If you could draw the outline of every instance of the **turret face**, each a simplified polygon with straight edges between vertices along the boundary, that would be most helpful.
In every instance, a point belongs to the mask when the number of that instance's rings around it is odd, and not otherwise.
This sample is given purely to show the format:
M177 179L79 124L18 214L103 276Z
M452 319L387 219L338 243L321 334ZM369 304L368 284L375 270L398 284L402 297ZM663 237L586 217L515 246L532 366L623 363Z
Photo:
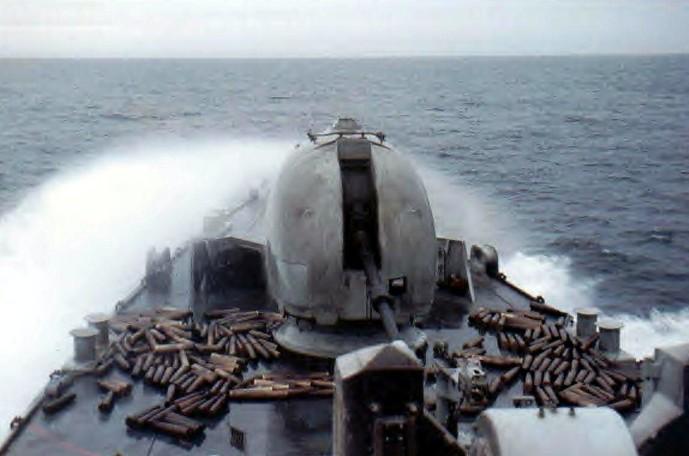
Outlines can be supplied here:
M367 296L366 279L358 252L357 235L366 234L383 284L395 298L395 318L399 323L408 322L411 316L423 316L430 310L435 284L435 233L433 219L424 186L409 162L400 154L384 145L347 132L304 147L297 148L282 170L270 197L267 218L267 268L269 291L281 310L298 317L315 318L318 324L331 325L340 320L362 320L377 319L378 315Z

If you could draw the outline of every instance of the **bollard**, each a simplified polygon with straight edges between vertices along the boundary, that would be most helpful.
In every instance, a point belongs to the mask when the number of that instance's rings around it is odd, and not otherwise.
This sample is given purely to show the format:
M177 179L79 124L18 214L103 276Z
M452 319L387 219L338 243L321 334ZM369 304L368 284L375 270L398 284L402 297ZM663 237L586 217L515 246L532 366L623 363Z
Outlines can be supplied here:
M596 309L588 307L577 309L577 320L576 333L578 338L586 338L590 337L596 333L596 324L598 313Z
M85 319L91 328L97 329L98 333L96 340L96 345L100 347L108 346L109 340L109 322L110 318L107 314L101 313L94 313L86 316Z
M600 334L599 347L601 351L612 353L618 353L620 349L620 332L623 325L619 322L614 320L606 320L601 322L599 326Z
M71 331L70 332L74 339L74 359L78 362L87 362L95 360L96 351L95 348L98 331L93 328L78 328Z

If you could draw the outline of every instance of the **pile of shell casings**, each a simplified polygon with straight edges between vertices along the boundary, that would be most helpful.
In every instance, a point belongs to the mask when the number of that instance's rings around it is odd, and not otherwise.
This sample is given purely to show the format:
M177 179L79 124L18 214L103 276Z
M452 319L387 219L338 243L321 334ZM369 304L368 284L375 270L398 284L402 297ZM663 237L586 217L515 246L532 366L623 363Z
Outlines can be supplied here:
M270 373L245 381L240 377L250 360L280 358L279 346L272 340L272 330L283 321L278 313L232 309L205 312L206 322L198 323L192 321L191 312L172 309L160 309L149 313L118 315L111 320L110 328L120 335L110 345L93 371L102 375L113 363L134 378L142 378L146 383L165 389L165 403L127 417L126 422L129 427L139 429L150 429L181 438L191 438L202 432L205 426L191 416L213 417L227 411L229 401L244 399L258 400L305 395L332 394L332 377L328 374L318 374L314 377L282 379ZM107 411L111 406L106 400L117 398L117 392L109 391L100 410Z
M319 372L301 376L295 376L276 374L264 374L253 377L245 381L229 392L230 399L239 400L281 399L295 397L333 396L335 386L331 375L327 372Z
M471 323L479 329L495 333L500 351L510 355L488 356L483 346L483 336L465 343L462 349L453 353L453 357L476 357L483 365L505 370L502 374L495 376L489 383L489 394L494 399L518 378L522 380L524 394L533 395L540 405L551 407L562 405L587 406L608 406L620 412L627 412L636 409L640 401L640 377L625 372L596 349L598 334L582 340L566 329L572 319L570 315L543 303L533 302L530 310L497 310L478 308L468 317Z

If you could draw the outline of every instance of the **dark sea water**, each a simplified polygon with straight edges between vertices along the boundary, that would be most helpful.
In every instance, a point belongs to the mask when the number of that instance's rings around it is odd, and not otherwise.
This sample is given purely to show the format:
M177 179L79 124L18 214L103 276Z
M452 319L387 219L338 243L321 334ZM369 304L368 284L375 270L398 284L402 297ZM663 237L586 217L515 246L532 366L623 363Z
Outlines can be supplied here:
M106 156L126 155L128 143L146 152L146 141L180 142L190 156L210 139L275 140L289 145L304 140L304 131L325 129L339 115L355 116L372 129L385 131L392 143L412 156L427 172L441 180L442 218L479 219L481 224L467 229L497 238L488 239L521 261L508 263L511 277L535 276L550 282L545 293L561 286L584 292L587 303L571 302L571 307L589 303L621 318L646 344L689 339L687 308L689 284L689 56L654 57L580 57L247 61L96 60L60 61L0 60L0 214L0 257L6 255L5 274L25 244L45 245L49 253L54 231L43 227L15 242L7 241L25 226L53 226L59 232L63 215L81 208L69 198L55 204L48 192L39 190L51 182L75 182L74 195L91 191L110 171L92 174L93 182L69 178L71 171ZM44 204L25 218L28 202L39 193ZM151 176L167 171L154 165L146 172ZM581 293L563 293L561 299L574 301ZM129 179L117 191L132 191ZM254 144L245 154L261 153ZM109 229L94 223L92 231ZM0 266L0 281L8 281ZM107 266L96 269L107 276Z

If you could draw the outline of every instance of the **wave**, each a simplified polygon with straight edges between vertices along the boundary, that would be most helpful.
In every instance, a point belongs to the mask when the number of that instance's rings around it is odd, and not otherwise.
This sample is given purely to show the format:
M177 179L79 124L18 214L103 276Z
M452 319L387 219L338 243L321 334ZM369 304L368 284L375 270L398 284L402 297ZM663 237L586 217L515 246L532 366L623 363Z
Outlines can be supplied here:
M150 246L175 248L201 231L203 216L214 208L231 206L248 197L251 188L256 188L276 173L290 147L286 144L250 141L209 140L192 142L164 141L134 144L105 152L103 158L59 175L35 190L13 210L0 217L0 303L6 323L0 335L0 358L2 362L0 377L0 425L5 430L12 416L23 413L26 406L44 385L50 372L61 365L71 354L70 329L85 325L83 318L88 313L99 311L111 312L116 302L132 288L143 274L145 254Z
M689 325L689 308L682 309L677 311L662 311L656 308L652 310L646 318L629 314L621 314L614 316L624 324L621 334L621 344L623 348L639 357L651 356L656 347L670 346L689 342L689 335L686 330Z
M570 259L562 256L528 255L518 252L503 262L502 267L507 276L516 284L536 295L542 295L549 303L574 315L578 307L597 307L596 290L597 281L593 279L582 279L572 272ZM638 358L651 356L657 347L665 347L689 342L689 336L686 330L689 325L689 308L676 311L664 311L657 308L652 308L646 317L623 312L607 312L604 307L599 318L611 318L619 321L624 325L621 334L621 348Z
M529 255L518 251L504 260L501 265L501 270L506 274L510 281L534 295L542 295L549 304L568 312L574 314L577 308L592 306L595 301L595 287L596 281L592 279L584 279L576 277L571 268L572 261L567 257L563 256Z
M487 243L497 246L500 256L500 268L512 282L533 294L543 296L548 303L573 314L580 307L597 307L601 312L601 318L613 318L624 324L621 334L621 348L637 357L650 356L655 348L689 342L686 330L689 325L689 308L678 311L670 311L654 308L644 317L599 306L597 287L602 281L596 277L597 272L606 272L599 267L591 267L592 275L588 277L574 271L571 259L564 255L527 253L524 249L525 244L516 224L511 222L509 211L504 206L482 194L480 190L463 186L446 174L421 166L421 174L425 181L436 220L436 228L439 234L467 241L468 246L478 243ZM577 249L586 248L613 258L619 269L628 269L629 255L609 252L595 241L565 240L560 242L574 242ZM665 232L659 232L661 236L668 237Z

